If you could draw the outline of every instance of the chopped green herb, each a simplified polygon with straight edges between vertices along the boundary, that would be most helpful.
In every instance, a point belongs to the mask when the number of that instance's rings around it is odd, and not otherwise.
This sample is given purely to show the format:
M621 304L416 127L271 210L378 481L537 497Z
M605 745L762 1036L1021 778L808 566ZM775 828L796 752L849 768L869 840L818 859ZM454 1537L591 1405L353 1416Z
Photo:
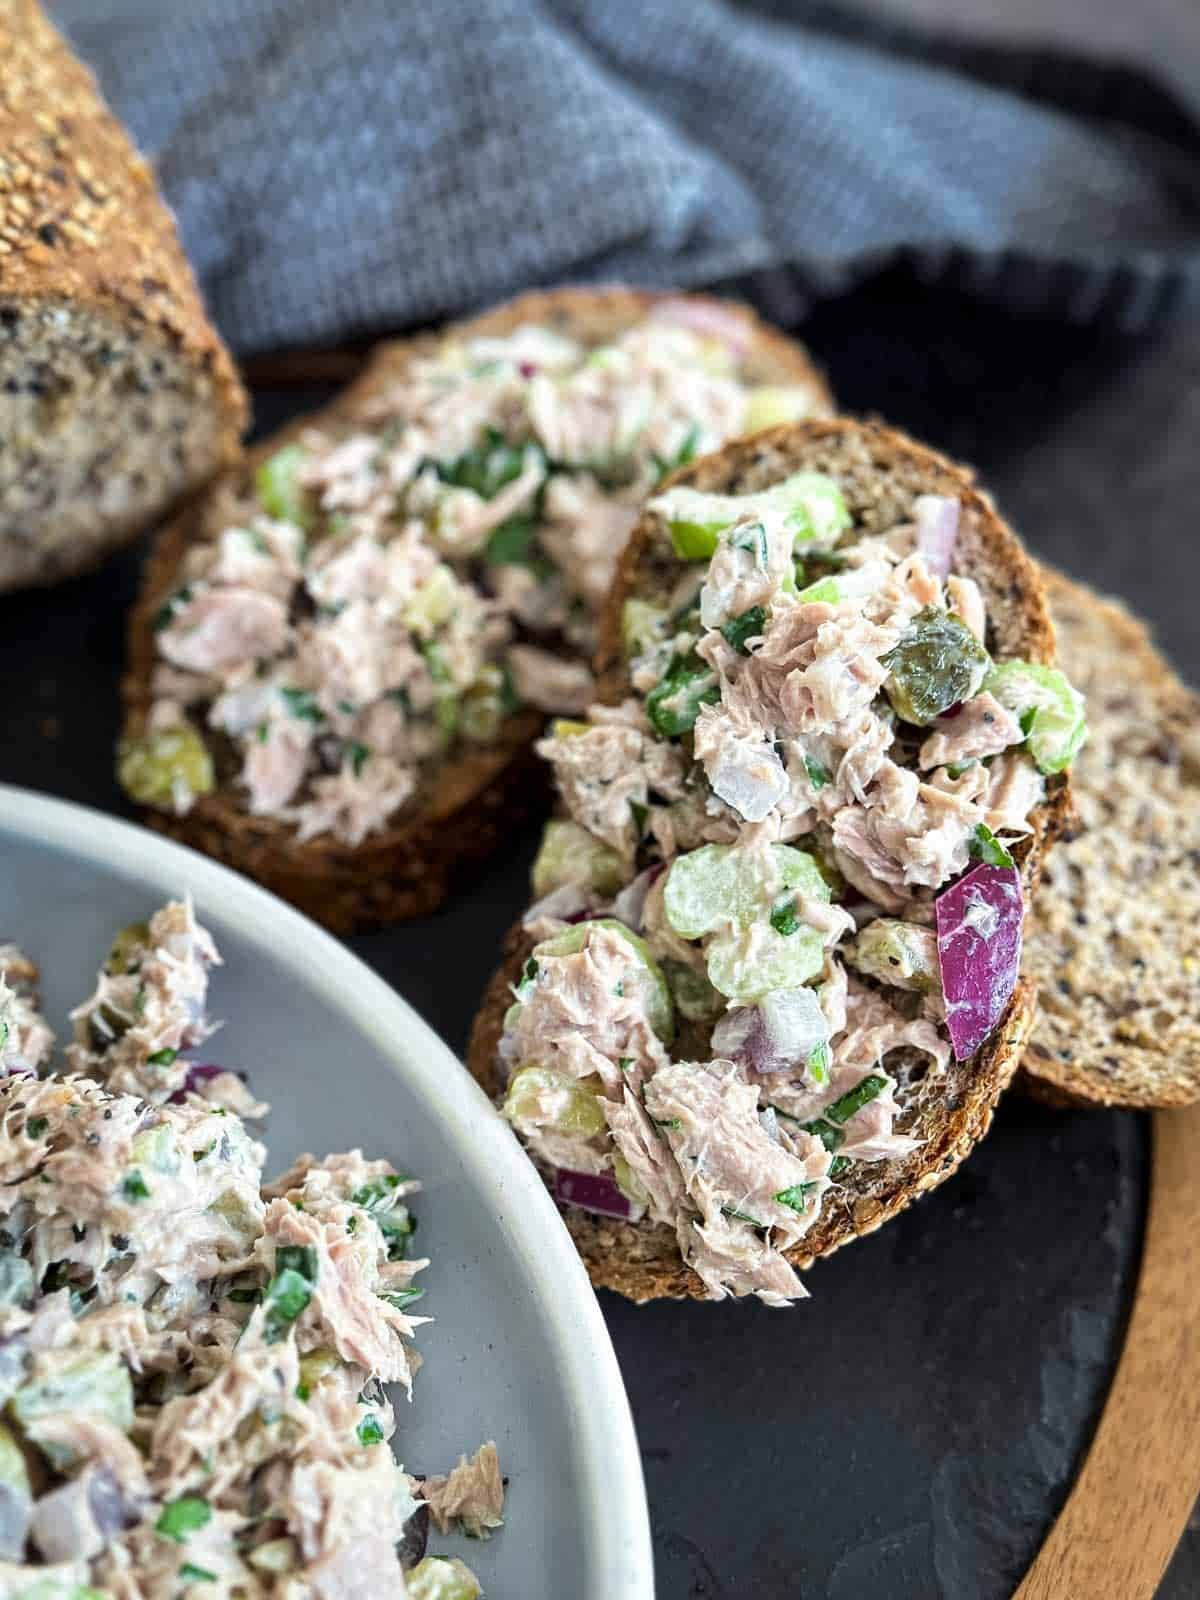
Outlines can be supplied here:
M214 1141L202 1149L193 1152L193 1161L199 1163L208 1157L216 1147L216 1142Z
M185 1581L206 1582L216 1582L218 1574L189 1562L183 1564L179 1570L179 1577Z
M209 1502L201 1496L186 1495L165 1504L155 1526L155 1532L178 1543L185 1543L190 1534L206 1526L211 1521L212 1511Z
M732 1219L744 1222L758 1228L766 1228L767 1224L756 1218L730 1205L722 1205L721 1212Z
M262 1289L256 1288L231 1289L225 1297L232 1302L242 1304L256 1304L262 1299Z
M969 841L969 853L972 858L996 867L1011 868L1015 866L1014 858L1007 848L986 824L979 823Z
M383 1300L397 1309L403 1310L421 1298L425 1292L421 1289L411 1287L399 1290L385 1292L380 1296Z
M751 638L762 635L766 626L766 616L765 607L755 606L721 626L720 632L729 644L740 653L744 655L749 653L747 641Z
M176 1060L179 1053L177 1049L166 1047L147 1056L147 1064L154 1066L171 1066Z
M672 658L663 677L646 697L646 714L655 730L666 738L674 738L691 731L703 705L715 703L721 696L714 672L698 657L692 654Z
M676 1117L665 1119L652 1119L658 1128L668 1130L679 1130L682 1126L681 1120Z
M945 769L948 777L953 780L959 779L977 763L973 760L949 765Z
M777 933L784 936L794 935L802 925L796 909L796 900L792 898L776 906L770 917L770 924Z
M346 746L353 774L356 778L360 777L364 766L371 753L369 746L359 741L352 741Z
M356 714L357 708L353 703L348 700L342 699L338 701L338 710L345 715L352 716Z
M627 1056L622 1056L618 1058L618 1065L621 1071L626 1072L632 1069L635 1059Z
M314 723L318 723L324 720L324 714L317 702L314 692L308 689L289 687L282 687L279 692L285 701L291 714L299 719Z
M498 565L517 565L532 568L539 577L548 577L554 568L540 552L538 544L538 521L532 514L518 514L509 518L494 529L488 539L483 552L486 561Z
M147 1185L141 1172L137 1169L134 1169L125 1176L122 1185L122 1191L126 1199L132 1202L140 1201L149 1197L151 1191Z
M352 1214L347 1220L346 1225L346 1230L348 1234L353 1234L357 1232L358 1222L357 1216Z
M750 522L736 529L731 540L733 548L749 552L754 556L756 564L762 569L766 570L768 558L768 547L766 531L761 522Z
M306 1403L311 1397L311 1386L302 1380L296 1387L295 1392L295 1397Z
M405 1209L401 1208L396 1216L379 1219L378 1225L388 1244L388 1258L390 1262L405 1259L409 1239L416 1230L417 1222Z
M644 833L649 811L649 806L641 802L630 800L630 810L640 839Z
M887 1086L887 1079L879 1074L868 1074L854 1088L824 1109L822 1116L823 1120L839 1128L866 1105L883 1093Z
M281 1271L288 1270L297 1272L310 1283L316 1283L319 1273L319 1262L316 1248L309 1246L279 1246L276 1250L276 1266Z
M841 1177L851 1166L850 1158L838 1155L833 1159L828 1170L828 1177L832 1180Z
M805 754L804 763L811 787L817 792L832 782L832 775L826 767L812 756Z
M264 720L258 724L256 731L257 741L261 744L267 743L270 732L270 726L269 722Z
M673 456L661 456L655 452L650 453L660 482L672 472L694 460L700 437L700 425L693 423L678 449Z
M47 1132L49 1124L47 1117L34 1117L26 1120L24 1132L29 1139L39 1139Z
M808 1182L790 1187L778 1192L774 1196L775 1201L798 1212L804 1212L808 1207L808 1197L817 1186L815 1182Z
M372 1414L363 1418L357 1425L356 1432L359 1442L365 1446L375 1445L384 1441L384 1430L377 1416Z
M177 613L185 607L192 599L192 592L189 587L184 586L169 598L156 613L152 623L154 631L162 631L172 622Z
M284 1338L290 1325L301 1315L311 1301L311 1282L294 1268L286 1268L276 1274L268 1286L266 1296L265 1331L267 1343L275 1343Z
M356 1190L351 1196L352 1203L363 1207L369 1210L374 1209L383 1201L392 1202L392 1192L404 1181L399 1174L388 1174L381 1178L375 1179Z
M475 448L448 462L433 462L436 472L441 481L455 487L468 489L485 499L491 499L502 489L519 477L524 467L527 446L511 446L498 429L490 426L484 429L482 441Z

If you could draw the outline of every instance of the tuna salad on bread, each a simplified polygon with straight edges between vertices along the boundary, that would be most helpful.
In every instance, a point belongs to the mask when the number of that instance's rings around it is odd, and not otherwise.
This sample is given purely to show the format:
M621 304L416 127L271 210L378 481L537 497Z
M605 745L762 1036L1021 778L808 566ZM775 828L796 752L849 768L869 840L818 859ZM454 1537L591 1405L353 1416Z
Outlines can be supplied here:
M184 1059L212 1030L204 1011L206 972L217 952L188 905L173 903L115 940L93 997L75 1012L65 1074L50 1072L55 1037L37 1009L37 966L13 944L0 945L0 1560L0 1594L18 1600L168 1600L194 1592L248 1600L340 1600L352 1594L428 1600L473 1600L481 1588L462 1562L425 1553L428 1522L484 1537L502 1522L503 1485L491 1443L445 1475L422 1480L404 1472L388 1446L396 1424L385 1383L410 1389L417 1365L414 1279L427 1262L410 1256L416 1181L359 1152L298 1159L275 1181L263 1180L265 1152L230 1103L263 1113L234 1075Z
M1082 700L1057 667L1040 578L1019 543L966 473L884 426L844 421L778 427L684 468L648 504L624 556L604 624L604 698L582 719L558 720L537 748L553 769L563 813L548 824L534 872L535 896L476 1024L470 1061L555 1189L595 1281L633 1295L747 1295L778 1305L805 1294L796 1269L878 1223L949 1174L984 1132L1032 1022L1032 986L1019 980L1024 905L1066 805L1065 772L1084 735Z
M336 929L429 909L445 894L450 869L485 854L538 790L529 748L546 712L580 712L595 694L589 668L597 615L641 502L675 466L769 420L828 412L828 391L802 351L740 307L705 298L582 290L531 296L441 336L385 348L340 402L260 451L252 468L232 476L159 542L132 625L126 730L117 765L122 785L159 826L249 872Z

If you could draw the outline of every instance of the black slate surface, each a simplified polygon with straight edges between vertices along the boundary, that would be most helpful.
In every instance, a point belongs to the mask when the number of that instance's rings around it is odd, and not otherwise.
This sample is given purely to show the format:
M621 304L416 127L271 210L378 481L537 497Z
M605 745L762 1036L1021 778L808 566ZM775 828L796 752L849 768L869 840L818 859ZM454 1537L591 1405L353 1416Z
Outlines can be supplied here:
M1144 1211L1148 1144L1143 1120L1126 1114L1053 1114L1010 1096L988 1141L956 1179L872 1238L855 1244L810 1274L812 1300L783 1313L756 1305L633 1305L602 1296L640 1430L663 1600L790 1596L814 1600L1004 1597L1025 1570L1068 1489L1102 1404L1132 1297ZM1022 321L947 295L932 296L899 271L816 313L804 330L847 409L873 409L974 464L1034 549L1099 587L1122 593L1153 620L1185 675L1200 680L1200 637L1194 624L1200 553L1193 531L1200 492L1200 327L1181 328L1153 343ZM110 774L124 613L136 589L137 551L97 574L48 593L0 600L1 778L119 812L126 810ZM520 910L534 835L525 831L457 904L431 919L351 942L460 1050L502 931ZM1200 1532L1190 1532L1161 1591L1166 1600L1200 1591ZM267 428L323 396L297 391L260 396L259 425Z

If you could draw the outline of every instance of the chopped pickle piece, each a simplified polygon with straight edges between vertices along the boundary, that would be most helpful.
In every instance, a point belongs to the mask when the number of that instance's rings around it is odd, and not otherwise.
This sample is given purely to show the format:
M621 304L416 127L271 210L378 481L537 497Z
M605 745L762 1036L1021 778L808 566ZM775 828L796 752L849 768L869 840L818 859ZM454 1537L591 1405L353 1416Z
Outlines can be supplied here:
M149 923L139 921L120 930L114 939L105 964L105 971L111 975L121 975L135 972L149 942L150 936Z
M976 695L992 665L989 655L962 620L953 614L930 605L916 615L900 642L881 660L890 670L884 689L895 712L903 721L920 726L927 725L953 706Z
M866 925L845 951L845 960L855 969L894 987L920 992L927 992L939 986L939 975L936 963L936 945L931 941L929 930L897 919L880 917Z
M492 743L498 737L505 719L518 707L519 702L510 677L505 668L494 664L485 664L461 700L461 729L466 738L478 743Z
M642 996L647 1017L654 1031L666 1043L674 1037L674 1008L670 990L661 968L644 940L618 920L609 917L582 922L537 945L533 952L534 959L575 954L583 949L593 929L607 929L623 938L632 947L642 986Z
M1014 659L998 664L987 677L984 686L1001 704L1017 715L1026 734L1029 752L1041 772L1052 775L1061 772L1070 765L1087 735L1084 699L1059 669Z
M551 1127L554 1131L588 1138L604 1133L607 1124L598 1091L599 1080L582 1080L552 1068L530 1065L518 1069L510 1079L502 1113L512 1123L532 1128Z
M617 894L624 884L627 874L626 863L618 853L575 822L556 819L545 824L541 845L532 870L532 887L535 898L539 900L563 885L578 884L607 898Z
M18 1387L9 1403L12 1416L23 1432L41 1447L53 1466L61 1471L72 1464L75 1455L68 1447L41 1443L38 1439L38 1423L45 1418L67 1414L96 1418L127 1433L133 1424L133 1396L129 1371L117 1355L106 1352L75 1357L44 1377L32 1379Z
M709 494L679 485L650 501L647 509L658 512L667 522L674 551L682 559L708 559L715 553L719 535L739 521L752 517L781 518L785 527L792 532L796 544L834 545L852 520L835 480L816 472L799 472L766 490L742 496Z
M712 1021L717 1019L725 1009L724 999L704 974L681 961L664 959L662 967L672 992L676 1008L682 1016L691 1021Z
M190 724L182 724L122 739L118 747L117 776L122 788L137 803L164 809L186 808L196 797L210 793L216 785L212 758L200 734Z

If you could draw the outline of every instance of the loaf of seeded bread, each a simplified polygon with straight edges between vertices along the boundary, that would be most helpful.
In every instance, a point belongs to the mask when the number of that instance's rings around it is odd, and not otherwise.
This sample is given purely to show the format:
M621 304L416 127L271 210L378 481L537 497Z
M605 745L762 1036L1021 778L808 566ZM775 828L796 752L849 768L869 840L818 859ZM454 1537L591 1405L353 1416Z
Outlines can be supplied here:
M89 567L235 458L246 416L245 398L228 355L206 318L199 293L149 168L103 103L92 75L72 54L33 0L0 1L0 590L53 581Z
M1200 1101L1200 697L1180 682L1154 646L1146 628L1122 606L1054 572L1045 573L1063 668L1087 698L1090 736L1077 761L1072 782L1078 817L1077 835L1051 859L1027 947L1027 968L1040 987L1040 1018L1022 1063L1022 1087L1056 1103L1161 1107Z
M892 429L877 423L841 419L788 425L732 444L678 471L669 482L713 493L752 494L798 470L816 470L836 478L858 526L867 533L905 518L921 494L954 495L967 511L956 564L979 584L988 605L988 646L998 658L1019 657L1048 664L1054 660L1054 636L1039 572L1010 528L964 470ZM895 1069L906 1089L905 1110L897 1129L923 1141L907 1158L855 1165L843 1183L843 1193L788 1255L798 1269L877 1227L952 1174L984 1134L1022 1056L1034 1017L1035 985L1023 976L991 1038L968 1061L952 1061L941 1075ZM594 1282L640 1302L659 1297L700 1297L704 1286L681 1257L674 1232L655 1221L623 1222L566 1206L562 1214ZM630 597L655 599L670 590L680 571L660 517L646 510L626 547L602 622L599 664L605 701L617 704L628 692L621 643L622 604ZM513 989L535 942L520 924L508 934L501 965L486 991L468 1048L467 1067L490 1095L499 1096L504 1087L498 1048ZM1066 779L1057 777L1031 816L1031 833L1015 848L1027 897L1035 889L1045 855L1063 826L1069 803ZM687 1024L672 1051L678 1060L709 1060L711 1024Z

